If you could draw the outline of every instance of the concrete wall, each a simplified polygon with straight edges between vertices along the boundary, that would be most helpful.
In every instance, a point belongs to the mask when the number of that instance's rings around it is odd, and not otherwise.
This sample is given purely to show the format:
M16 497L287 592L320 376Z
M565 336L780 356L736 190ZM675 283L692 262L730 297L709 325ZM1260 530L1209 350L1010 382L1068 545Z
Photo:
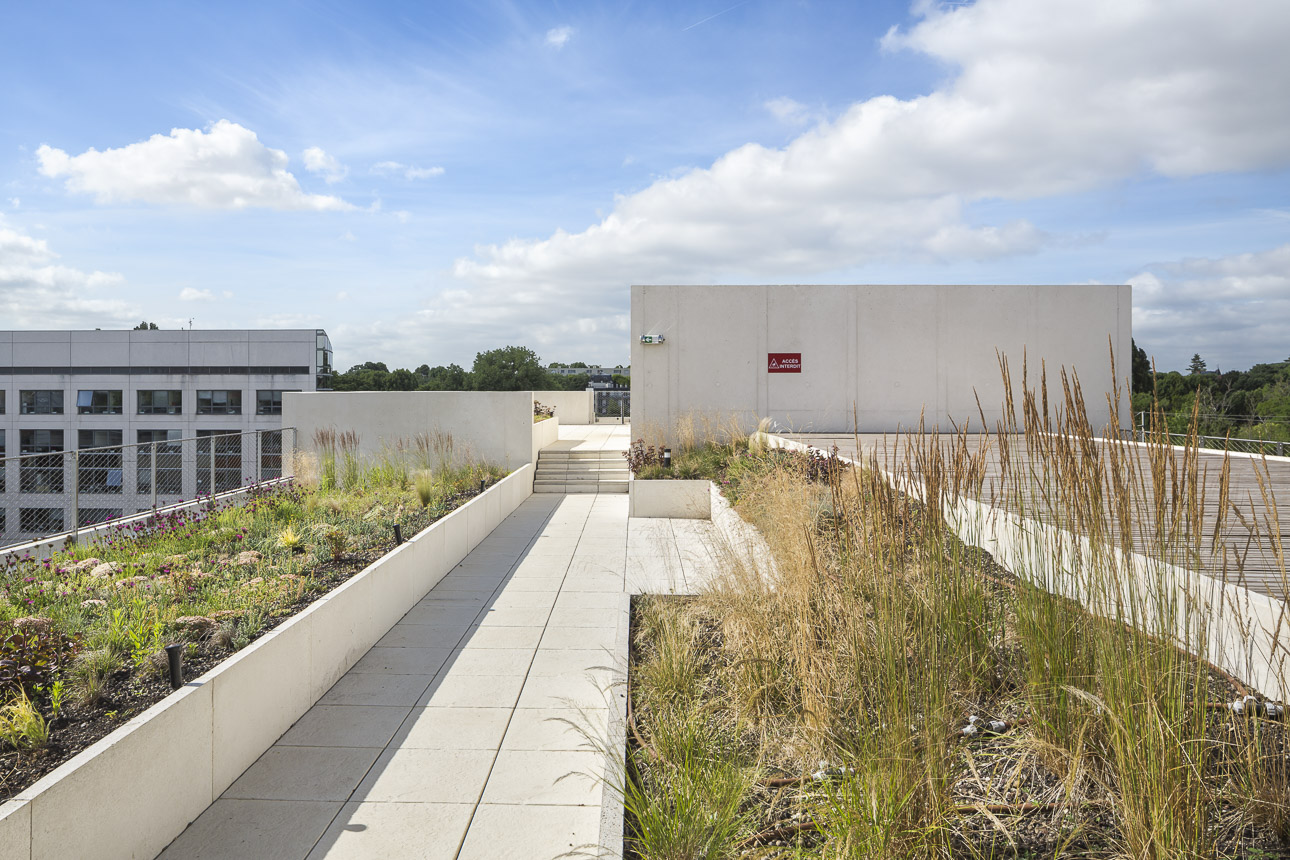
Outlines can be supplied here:
M371 456L401 441L407 443L420 433L451 433L455 451L513 469L531 461L533 440L533 392L463 392L429 391L425 392L321 392L284 395L283 426L296 426L299 449L312 451L315 431L322 428L356 432L360 439L360 453Z
M645 431L669 428L686 414L723 420L733 415L749 426L768 416L783 430L849 432L854 428L852 406L858 411L860 432L888 432L915 426L923 413L927 425L979 424L977 397L990 424L1000 419L1005 396L995 350L1009 359L1015 393L1020 391L1023 352L1027 356L1035 385L1041 358L1048 365L1050 394L1060 396L1059 367L1078 372L1092 423L1099 429L1112 419L1103 395L1112 385L1108 345L1114 346L1120 379L1130 374L1130 286L904 286L882 285L814 286L637 286L631 289L633 396L633 424ZM770 352L801 353L802 372L773 374L766 370ZM663 344L640 344L641 335L664 335Z
M544 405L555 407L555 413L563 425L588 425L594 423L594 395L592 391L533 391L534 400Z

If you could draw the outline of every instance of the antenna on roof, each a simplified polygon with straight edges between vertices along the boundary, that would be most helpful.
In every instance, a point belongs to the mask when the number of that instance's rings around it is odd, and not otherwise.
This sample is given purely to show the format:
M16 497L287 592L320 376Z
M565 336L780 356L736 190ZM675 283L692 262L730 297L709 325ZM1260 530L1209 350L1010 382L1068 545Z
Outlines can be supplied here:
M194 320L193 318L189 318L188 323L188 328L191 332L192 325Z

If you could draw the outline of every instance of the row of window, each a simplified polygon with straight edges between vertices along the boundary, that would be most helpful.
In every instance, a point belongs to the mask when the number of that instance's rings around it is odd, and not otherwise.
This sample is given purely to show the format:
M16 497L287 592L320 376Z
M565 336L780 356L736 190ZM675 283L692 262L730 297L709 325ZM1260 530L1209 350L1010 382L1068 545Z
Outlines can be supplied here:
M196 415L242 415L242 390L197 390ZM77 390L76 406L78 414L124 414L123 390L103 390ZM183 390L137 390L137 414L182 414ZM19 394L20 414L50 415L64 413L64 392L60 390L21 390ZM287 390L256 390L256 415L280 415L282 410L282 396ZM0 415L5 413L5 391L0 389Z
M80 493L121 494L125 483L123 448L123 433L119 430L82 430L77 431L81 454L77 457L76 487ZM216 491L232 490L245 484L242 473L243 436L236 431L220 430L199 430L188 469L196 475L195 493L210 493L212 472ZM155 473L158 494L178 495L183 493L184 450L179 430L138 430L136 440L144 446L137 449L136 493L152 493ZM20 453L34 455L19 461L19 492L57 494L65 492L64 432L60 430L33 430L20 430ZM259 435L259 480L281 477L282 459L282 431L267 431ZM0 458L5 457L4 431L0 429ZM0 468L0 493L4 492L5 470ZM154 449L157 463L152 462Z

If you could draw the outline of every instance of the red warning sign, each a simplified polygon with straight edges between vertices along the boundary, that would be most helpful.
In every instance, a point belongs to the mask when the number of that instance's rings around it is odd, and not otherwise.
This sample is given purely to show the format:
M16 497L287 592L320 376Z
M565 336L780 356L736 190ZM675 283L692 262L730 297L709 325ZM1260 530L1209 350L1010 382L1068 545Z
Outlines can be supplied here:
M801 373L801 353L768 353L768 373Z

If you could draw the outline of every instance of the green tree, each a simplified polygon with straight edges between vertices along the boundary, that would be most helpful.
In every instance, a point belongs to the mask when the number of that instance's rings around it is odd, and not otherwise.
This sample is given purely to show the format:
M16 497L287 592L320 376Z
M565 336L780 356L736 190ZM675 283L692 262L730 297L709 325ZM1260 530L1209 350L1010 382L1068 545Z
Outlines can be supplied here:
M403 368L399 368L389 374L385 381L385 390L396 391L414 391L420 386L420 380L413 372Z
M1137 346L1131 339L1132 351L1131 384L1133 393L1143 393L1152 391L1152 369L1150 361L1145 350Z
M439 366L428 369L427 379L422 386L423 390L463 391L472 389L470 374L457 364L451 364L445 367Z
M133 328L133 330L159 330L159 327L154 322L142 321L138 325Z
M630 388L630 377L619 374L612 374L612 381L615 386L626 388Z
M1201 357L1198 352L1193 356L1189 365L1189 374L1194 375L1203 374L1207 368L1206 362Z
M480 391L501 391L542 390L548 383L549 375L534 351L523 346L508 346L477 354L472 370L473 388Z

